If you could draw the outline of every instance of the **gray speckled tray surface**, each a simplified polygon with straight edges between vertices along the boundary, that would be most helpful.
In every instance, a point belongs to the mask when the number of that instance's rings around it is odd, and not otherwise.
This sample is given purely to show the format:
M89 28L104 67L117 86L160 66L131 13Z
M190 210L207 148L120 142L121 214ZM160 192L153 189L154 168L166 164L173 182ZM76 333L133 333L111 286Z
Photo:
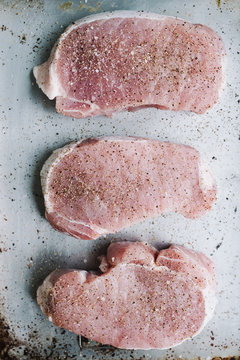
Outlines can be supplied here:
M215 356L240 356L240 224L240 199L239 195L240 181L240 68L239 64L240 40L240 0L217 1L213 0L171 0L73 1L69 2L59 1L12 0L0 2L0 145L0 175L1 179L0 194L0 237L2 338L6 343L7 358L20 359L112 359L160 359L193 358L209 359ZM49 101L37 87L32 74L32 67L46 60L53 44L65 27L72 21L92 13L118 9L144 10L181 17L196 23L202 23L215 29L223 38L228 55L227 84L218 104L204 115L181 112L176 113L151 109L116 114L112 118L100 117L78 120L55 113L54 101ZM96 268L96 256L104 252L111 239L145 240L159 248L175 242L202 251L215 261L217 273L218 303L214 317L200 335L172 349L147 351L122 351L84 341L75 335L54 326L43 316L36 302L36 289L50 271L57 267ZM199 220L188 220L177 214L168 214L153 220L148 220L112 236L94 241L80 241L53 230L45 219L39 172L44 162L53 150L73 140L100 135L134 135L193 145L205 156L212 169L218 185L218 198L211 211Z

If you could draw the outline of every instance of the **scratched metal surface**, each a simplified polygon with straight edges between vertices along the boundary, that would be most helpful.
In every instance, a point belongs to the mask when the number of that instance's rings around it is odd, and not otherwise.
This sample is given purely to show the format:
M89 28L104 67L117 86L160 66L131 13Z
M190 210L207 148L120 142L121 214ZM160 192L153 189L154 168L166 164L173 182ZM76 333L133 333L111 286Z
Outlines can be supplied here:
M211 357L240 355L240 276L240 230L239 225L240 201L239 197L240 177L240 98L239 94L240 4L238 0L219 1L211 0L171 0L144 0L80 1L70 2L56 1L15 0L0 2L0 142L1 146L0 159L0 196L1 298L2 330L7 346L7 358L22 359L76 359L84 357L88 359L131 358L139 359L194 358L210 359ZM214 108L204 115L183 112L175 113L153 109L144 109L136 112L115 114L111 119L104 117L80 120L65 117L55 112L54 101L49 101L37 87L32 75L32 67L46 60L53 44L65 27L72 21L92 13L117 9L132 9L150 11L176 16L198 23L206 24L216 30L224 40L228 54L227 85L219 102ZM215 261L217 271L218 303L214 317L200 335L175 348L163 351L122 351L82 341L72 333L59 329L46 320L36 303L36 289L50 271L57 267L96 268L96 256L105 251L110 239L143 239L158 247L175 242L202 251ZM192 145L204 154L212 169L218 184L218 199L212 210L201 219L192 221L175 214L166 215L131 227L113 236L90 242L77 240L54 231L45 219L39 177L39 171L51 151L75 139L102 135L129 135L142 136Z

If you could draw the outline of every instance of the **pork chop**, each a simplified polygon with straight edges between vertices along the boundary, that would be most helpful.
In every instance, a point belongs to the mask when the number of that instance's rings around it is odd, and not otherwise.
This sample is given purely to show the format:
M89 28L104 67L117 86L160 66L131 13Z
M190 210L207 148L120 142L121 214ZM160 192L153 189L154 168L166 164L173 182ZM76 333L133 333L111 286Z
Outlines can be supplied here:
M34 75L39 86L50 99L56 98L56 110L65 115L80 118L96 115L110 115L117 111L152 106L162 109L192 111L200 114L211 108L217 101L224 82L224 67L226 54L222 40L214 31L206 26L192 23L173 17L150 13L141 13L129 11L117 11L110 13L96 14L77 21L69 26L56 43L47 62L34 68Z
M160 252L148 245L140 242L120 242L111 244L107 251L107 255L102 257L103 267L99 266L105 273L94 273L81 270L57 270L50 274L39 288L37 294L37 300L43 312L55 325L104 344L109 344L119 348L128 349L148 349L155 348L162 349L172 347L198 334L212 317L216 303L215 292L215 270L212 261L203 254L175 245Z
M188 218L197 218L203 215L211 206L216 196L216 186L208 166L201 157L198 151L189 146L131 137L122 138L112 137L102 137L73 143L55 151L45 163L41 172L41 178L46 210L46 217L54 228L78 238L85 239L95 239L102 235L109 233L114 233L124 228L147 218L151 218L167 212L177 212Z

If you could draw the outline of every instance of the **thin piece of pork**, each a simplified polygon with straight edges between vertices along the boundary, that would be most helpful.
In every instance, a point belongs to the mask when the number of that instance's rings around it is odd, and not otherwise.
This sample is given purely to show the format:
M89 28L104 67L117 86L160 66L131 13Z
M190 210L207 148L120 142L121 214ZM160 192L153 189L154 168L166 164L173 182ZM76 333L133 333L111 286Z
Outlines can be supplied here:
M206 26L192 23L173 17L150 13L141 13L129 11L117 11L110 13L96 14L77 21L69 26L56 43L47 62L34 68L34 75L39 86L50 99L56 98L56 108L58 112L77 118L82 118L95 115L110 115L117 111L151 106L162 109L192 111L200 114L211 108L217 101L224 82L224 73L226 53L221 38L211 29Z
M211 260L201 253L186 249L182 246L172 245L169 249L158 252L155 248L143 243L120 242L110 244L106 256L102 256L102 273L94 273L81 270L57 270L50 274L39 288L37 294L37 300L43 312L55 325L104 344L109 344L119 348L128 349L150 349L155 348L162 349L172 347L198 334L212 317L216 303L215 290L215 269Z
M43 167L41 176L46 212L46 217L54 228L78 238L85 239L95 239L105 234L114 233L126 227L145 219L155 217L162 213L177 212L188 218L198 218L210 209L216 197L216 186L208 166L202 158L197 150L189 146L131 137L122 138L112 137L103 137L76 142L54 151Z

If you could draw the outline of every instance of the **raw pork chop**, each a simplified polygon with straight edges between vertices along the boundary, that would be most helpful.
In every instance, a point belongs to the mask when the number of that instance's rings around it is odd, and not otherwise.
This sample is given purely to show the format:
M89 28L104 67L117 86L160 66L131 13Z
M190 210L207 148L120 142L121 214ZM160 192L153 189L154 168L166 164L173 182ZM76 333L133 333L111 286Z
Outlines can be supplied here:
M217 102L219 94L224 82L224 74L225 52L222 40L214 31L205 26L166 16L125 11L118 11L111 13L98 14L81 19L69 26L56 43L47 62L34 68L34 74L38 84L45 94L51 99L56 98L56 110L68 116L79 118L101 114L108 115L120 110L151 106L163 109L192 111L196 113L203 113Z
M81 270L57 270L50 274L38 290L37 300L44 314L56 325L104 344L109 344L119 348L132 349L168 348L179 344L185 340L198 334L212 317L216 302L215 293L215 272L213 262L204 255L187 249L182 246L173 246L160 252L146 244L141 243L121 242L111 244L108 249L107 256L103 256L101 269L105 270L103 274L88 272Z
M195 218L199 217L209 210L216 196L216 186L209 169L197 150L191 147L141 138L128 137L124 138L108 137L102 137L73 143L55 151L45 163L41 172L42 184L46 210L46 217L55 229L68 233L76 238L89 239L95 239L102 235L109 233L114 233L130 225L150 217L154 217L164 212L177 212L189 218Z

